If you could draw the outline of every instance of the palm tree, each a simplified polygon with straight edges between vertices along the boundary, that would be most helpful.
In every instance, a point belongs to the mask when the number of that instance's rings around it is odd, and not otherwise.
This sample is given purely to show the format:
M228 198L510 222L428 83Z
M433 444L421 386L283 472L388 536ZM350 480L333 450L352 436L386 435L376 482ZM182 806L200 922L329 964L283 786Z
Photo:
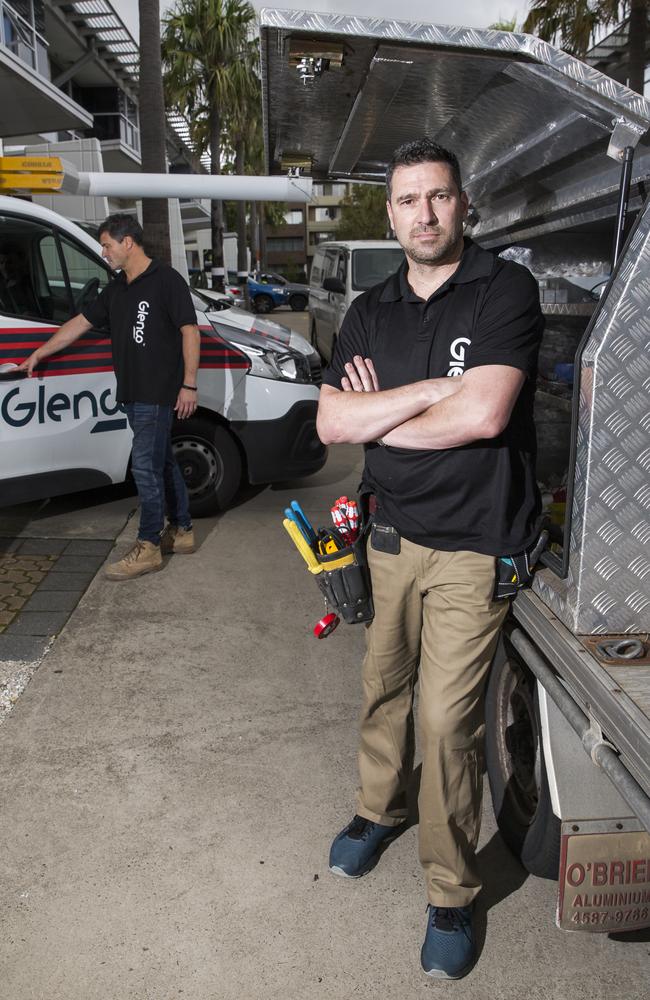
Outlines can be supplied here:
M261 126L261 86L258 74L259 60L259 42L256 37L246 44L235 83L237 97L230 108L226 118L226 134L235 173L240 176L247 172L261 173L263 169L263 146ZM246 219L246 202L239 200L237 204L237 260L238 280L248 307Z
M237 81L241 74L241 63L256 16L253 7L244 0L177 0L168 17L164 19L163 58L166 70L165 85L169 104L190 120L193 139L200 154L209 148L211 174L221 174L222 137L226 109L237 100ZM223 206L221 200L213 200L211 214L213 287L224 290L223 228Z
M617 25L629 12L628 47L628 86L642 95L644 87L646 38L647 34L647 0L547 0L533 0L527 17L523 25L523 30L537 34L546 41L560 42L562 49L582 59L592 44L599 28Z
M162 81L159 0L138 0L140 33L139 102L141 158L143 172L162 173L167 171L166 148L166 123ZM169 208L167 199L159 198L151 199L145 198L142 203L143 225L148 253L171 264Z

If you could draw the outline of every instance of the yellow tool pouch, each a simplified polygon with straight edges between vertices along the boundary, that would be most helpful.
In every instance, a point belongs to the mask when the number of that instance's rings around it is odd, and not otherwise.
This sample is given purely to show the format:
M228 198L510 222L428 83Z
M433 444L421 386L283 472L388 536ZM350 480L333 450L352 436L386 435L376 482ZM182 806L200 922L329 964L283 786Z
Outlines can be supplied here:
M312 570L318 585L329 607L348 624L371 622L374 616L370 576L366 556L366 531L359 538L349 546L329 555L321 555L317 557L321 568L320 572Z

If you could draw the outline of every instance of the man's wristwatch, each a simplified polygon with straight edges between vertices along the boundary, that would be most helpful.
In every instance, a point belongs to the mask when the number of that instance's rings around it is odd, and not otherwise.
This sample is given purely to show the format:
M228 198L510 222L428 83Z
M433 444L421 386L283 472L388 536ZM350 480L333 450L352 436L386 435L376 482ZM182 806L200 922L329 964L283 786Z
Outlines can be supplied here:
M181 387L188 390L193 391L197 391L197 386L193 386L186 384L183 383Z

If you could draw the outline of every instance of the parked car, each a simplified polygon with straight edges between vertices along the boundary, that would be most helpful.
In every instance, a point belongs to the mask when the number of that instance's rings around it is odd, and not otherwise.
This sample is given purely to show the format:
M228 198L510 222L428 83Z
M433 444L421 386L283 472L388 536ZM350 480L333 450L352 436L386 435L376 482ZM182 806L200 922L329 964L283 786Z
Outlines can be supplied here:
M288 304L289 294L284 285L271 282L263 282L254 277L249 276L248 281L248 292L252 307L257 313L267 313L272 311L276 307Z
M116 402L110 343L105 333L92 329L69 348L47 359L30 379L15 366L96 296L112 278L96 241L76 225L56 213L19 199L0 196L0 246L20 257L20 284L0 278L0 507L123 481L128 473L132 438L122 406ZM255 484L279 481L316 472L325 463L327 451L317 437L315 423L321 370L315 351L292 331L235 309L222 311L195 297L201 338L201 358L198 376L199 408L192 418L175 423L172 432L174 448L189 490L192 515L205 515L228 506L243 479Z
M269 285L270 284L283 287L288 296L287 303L293 311L303 311L307 307L309 290L308 285L302 283L290 282L284 277L276 273L261 273L256 275L250 275L261 284Z
M398 268L404 259L403 251L397 241L361 241L329 242L319 245L314 255L309 282L310 341L324 360L330 361L343 319L351 303L358 295L384 280Z
M302 311L307 307L308 299L308 285L290 282L284 277L275 273L263 272L257 272L249 274L248 281L248 288L249 298L255 311L261 313L268 313L277 306L288 305L294 311ZM242 289L238 284L235 276L229 275L225 294L229 296L231 300L238 303L243 301Z

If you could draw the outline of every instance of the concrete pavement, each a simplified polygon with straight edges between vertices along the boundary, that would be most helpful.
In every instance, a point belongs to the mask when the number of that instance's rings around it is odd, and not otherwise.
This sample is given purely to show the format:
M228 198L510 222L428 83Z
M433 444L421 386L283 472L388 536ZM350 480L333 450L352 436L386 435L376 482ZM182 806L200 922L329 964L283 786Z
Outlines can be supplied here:
M426 980L417 962L425 921L425 904L413 826L391 846L374 872L356 883L334 878L326 870L329 841L352 813L363 629L343 625L325 642L312 639L311 628L324 607L319 594L281 528L281 511L294 496L316 520L326 523L331 499L356 487L361 453L348 447L334 450L324 471L291 487L254 492L221 518L197 522L198 552L166 560L163 571L121 585L96 577L0 732L2 848L0 852L0 995L8 1000L291 1000L445 996L476 1000L603 1000L615 996L641 1000L647 995L649 935L622 942L598 935L562 934L553 927L555 885L526 876L503 847L487 802L480 857L486 885L479 916L482 956L471 976L453 985ZM133 519L121 534L114 557L127 549L136 532Z

